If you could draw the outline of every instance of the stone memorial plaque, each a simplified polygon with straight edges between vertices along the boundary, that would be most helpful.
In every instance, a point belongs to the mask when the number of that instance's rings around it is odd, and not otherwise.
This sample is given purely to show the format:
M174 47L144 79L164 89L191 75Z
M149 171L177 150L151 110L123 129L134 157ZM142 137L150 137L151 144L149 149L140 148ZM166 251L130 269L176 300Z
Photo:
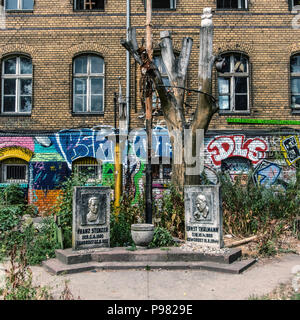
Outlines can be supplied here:
M220 185L203 185L199 186L185 186L185 220L186 242L192 242L199 245L199 247L213 247L219 249L223 247L222 222L222 212L220 190Z
M72 246L73 250L77 250L86 249L108 247L110 246L110 187L74 187L73 198L73 225Z

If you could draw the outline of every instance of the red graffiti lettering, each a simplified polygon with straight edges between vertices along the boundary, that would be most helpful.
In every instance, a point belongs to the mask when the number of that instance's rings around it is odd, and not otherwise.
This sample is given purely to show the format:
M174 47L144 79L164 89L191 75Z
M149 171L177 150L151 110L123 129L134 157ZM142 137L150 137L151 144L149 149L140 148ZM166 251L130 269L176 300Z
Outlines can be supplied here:
M260 160L264 159L266 155L266 151L268 151L268 147L267 142L260 138L250 138L245 141L245 135L234 135L232 136L221 136L217 137L211 141L207 147L207 151L211 154L210 155L213 162L216 166L221 166L221 161L227 158L237 156L246 158L250 160L253 164L257 164Z

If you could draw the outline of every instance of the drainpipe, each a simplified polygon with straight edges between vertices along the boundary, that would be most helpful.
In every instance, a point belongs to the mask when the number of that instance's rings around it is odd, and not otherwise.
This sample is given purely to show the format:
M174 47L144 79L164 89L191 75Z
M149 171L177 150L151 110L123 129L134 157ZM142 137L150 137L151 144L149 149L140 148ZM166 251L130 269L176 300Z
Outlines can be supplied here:
M129 133L130 117L130 54L126 49L126 113L127 115L126 120L127 130ZM129 35L128 31L130 27L130 13L131 15L130 8L130 0L126 0L126 40L129 41Z

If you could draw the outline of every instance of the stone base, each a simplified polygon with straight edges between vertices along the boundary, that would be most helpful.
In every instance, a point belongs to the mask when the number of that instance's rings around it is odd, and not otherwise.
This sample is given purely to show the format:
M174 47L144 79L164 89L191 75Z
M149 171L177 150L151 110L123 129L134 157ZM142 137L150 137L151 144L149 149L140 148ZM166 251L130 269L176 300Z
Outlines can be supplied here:
M97 269L102 270L141 269L167 269L171 270L182 269L199 269L230 273L241 273L256 262L256 259L241 260L241 250L232 248L225 254L208 254L192 252L187 252L175 247L171 247L164 250L158 248L154 249L142 249L131 251L126 248L111 248L96 250L90 250L72 251L72 249L56 250L56 259L52 259L42 262L45 269L54 274L75 273Z

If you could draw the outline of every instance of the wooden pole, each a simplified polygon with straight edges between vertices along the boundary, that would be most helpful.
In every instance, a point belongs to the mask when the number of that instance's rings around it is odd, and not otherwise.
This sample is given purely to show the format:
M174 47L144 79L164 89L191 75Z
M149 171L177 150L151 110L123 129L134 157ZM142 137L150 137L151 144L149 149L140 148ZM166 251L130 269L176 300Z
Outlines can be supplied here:
M152 224L152 178L151 161L152 139L152 93L146 97L145 106L146 104L146 130L148 141L147 163L146 168L146 186L145 190L146 204L145 217L146 215L146 223ZM152 30L152 0L147 0L146 15L146 47L148 56L151 61L153 57Z

